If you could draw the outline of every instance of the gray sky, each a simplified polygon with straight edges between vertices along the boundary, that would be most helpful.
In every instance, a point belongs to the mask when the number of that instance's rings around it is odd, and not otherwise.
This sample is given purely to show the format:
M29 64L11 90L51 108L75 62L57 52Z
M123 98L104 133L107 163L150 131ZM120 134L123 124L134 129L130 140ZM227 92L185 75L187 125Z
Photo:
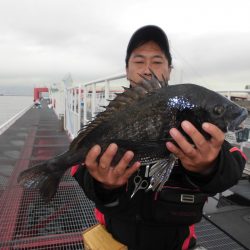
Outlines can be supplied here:
M159 0L108 0L102 1L90 0L0 0L0 86L7 85L25 85L30 86L47 84L60 81L69 71L75 82L83 82L124 72L124 60L126 47L130 37L135 30L141 26L148 24L156 24L163 28L169 37L174 61L175 72L172 80L177 82L181 79L185 82L191 82L218 89L242 89L246 84L250 84L250 0Z

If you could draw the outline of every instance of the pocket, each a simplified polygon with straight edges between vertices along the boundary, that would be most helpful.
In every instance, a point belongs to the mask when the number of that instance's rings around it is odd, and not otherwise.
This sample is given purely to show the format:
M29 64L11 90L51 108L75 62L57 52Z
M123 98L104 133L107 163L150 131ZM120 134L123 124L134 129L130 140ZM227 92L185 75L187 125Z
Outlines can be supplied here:
M185 190L173 190L163 189L159 194L158 198L154 201L153 208L153 216L155 220L159 223L164 223L176 225L190 225L196 223L200 221L202 217L202 212L204 204L207 198L207 194L198 193Z

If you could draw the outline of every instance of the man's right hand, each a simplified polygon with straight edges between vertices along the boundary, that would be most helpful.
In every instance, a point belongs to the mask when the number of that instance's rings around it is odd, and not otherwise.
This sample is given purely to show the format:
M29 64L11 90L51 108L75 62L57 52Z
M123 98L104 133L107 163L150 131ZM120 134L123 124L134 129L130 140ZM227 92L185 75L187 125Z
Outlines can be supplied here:
M115 144L111 143L101 157L98 164L97 159L101 152L101 147L98 145L96 145L90 149L85 159L85 165L89 172L92 177L101 183L102 183L104 188L109 189L113 189L118 188L126 184L130 176L138 170L140 166L140 162L135 162L132 166L128 168L129 163L130 163L134 156L134 153L131 151L127 151L120 160L116 166L111 166L111 163L119 147Z

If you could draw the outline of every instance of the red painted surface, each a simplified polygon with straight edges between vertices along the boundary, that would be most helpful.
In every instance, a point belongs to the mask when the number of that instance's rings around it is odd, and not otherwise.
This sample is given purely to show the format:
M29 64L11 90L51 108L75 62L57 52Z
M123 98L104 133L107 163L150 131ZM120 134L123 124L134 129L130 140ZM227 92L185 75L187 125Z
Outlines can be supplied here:
M81 243L83 240L82 234L77 232L75 233L71 233L60 235L39 236L37 237L26 238L26 242L15 242L15 249L53 249L53 247L56 249L76 249L72 247L77 243ZM4 248L9 250L14 248L7 248L8 247ZM68 244L69 248L65 248L65 244L67 246Z
M17 177L21 171L28 168L29 164L29 160L27 160L32 154L32 147L24 147L23 151L22 151L20 159L16 162L15 170L9 180L8 188L6 188L0 200L5 202L1 203L0 204L1 215L0 218L0 225L3 225L7 223L8 220L8 230L5 231L4 236L0 234L0 242L5 242L3 241L9 242L11 241L15 231L15 227L18 216L19 206L20 206L23 193L23 190L20 188L15 188ZM33 128L30 132L26 140L26 144L29 145L34 143L36 129ZM15 197L15 199L12 198Z
M34 88L34 100L40 99L40 93L43 92L48 92L48 88L44 87L42 88Z

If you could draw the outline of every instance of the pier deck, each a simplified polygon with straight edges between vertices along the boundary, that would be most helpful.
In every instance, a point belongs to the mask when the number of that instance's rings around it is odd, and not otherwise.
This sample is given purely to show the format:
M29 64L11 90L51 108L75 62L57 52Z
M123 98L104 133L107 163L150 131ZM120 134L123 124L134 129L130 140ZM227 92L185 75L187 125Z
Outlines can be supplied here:
M43 102L43 109L38 109L32 108L28 111L7 130L0 137L0 249L83 249L82 232L87 228L96 223L93 213L93 204L85 196L82 190L70 175L66 173L59 187L59 191L49 204L44 204L36 190L23 190L17 183L17 177L21 171L63 152L68 148L69 142L67 134L62 130L61 121L58 120L53 110L48 108ZM244 237L249 231L242 235L235 234L234 230L229 230L226 224L219 215L221 211L218 207L215 213L207 213L204 217L201 222L196 225L196 231L198 238L198 243L208 249L233 249L237 250L250 248L250 241ZM246 216L250 214L249 207L244 207L245 213L241 210L240 216ZM217 199L211 198L210 202L215 203ZM224 211L227 217L230 210ZM248 230L246 226L243 230Z

